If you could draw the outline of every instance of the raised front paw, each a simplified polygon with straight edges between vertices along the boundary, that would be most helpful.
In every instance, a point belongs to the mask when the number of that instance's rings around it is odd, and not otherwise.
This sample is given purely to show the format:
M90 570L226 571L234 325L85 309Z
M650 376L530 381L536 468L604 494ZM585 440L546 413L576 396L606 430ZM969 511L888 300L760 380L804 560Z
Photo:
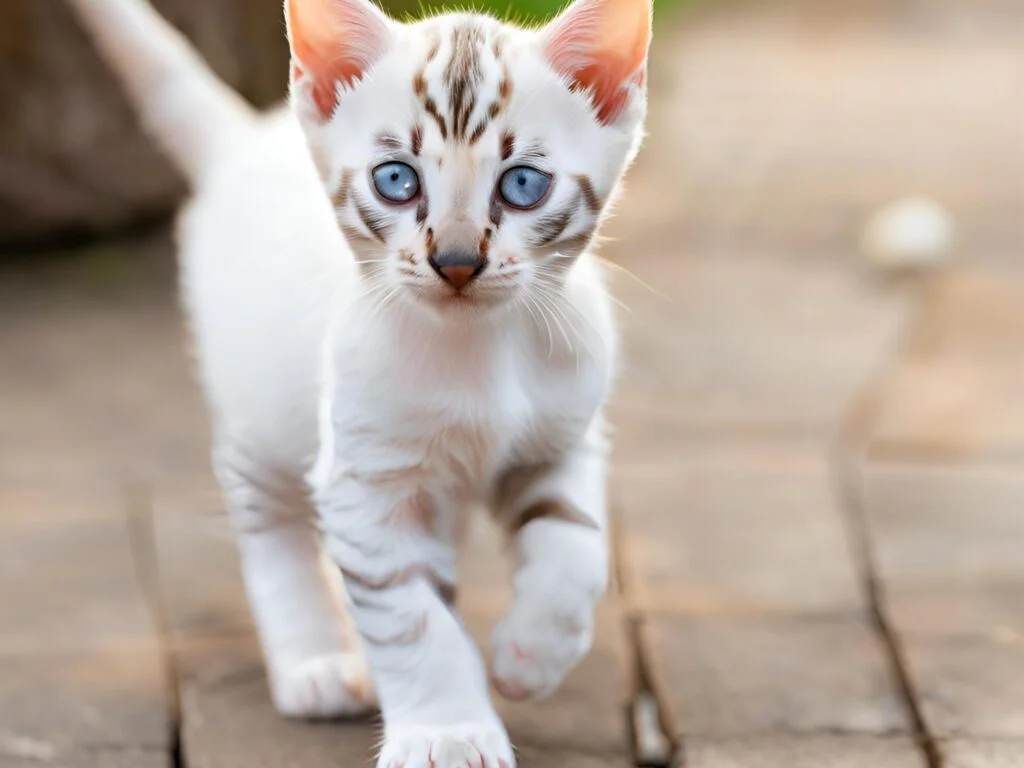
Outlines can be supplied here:
M496 628L492 636L491 677L493 685L501 695L509 700L536 699L550 695L589 650L593 639L593 620L590 610L568 611L541 604L530 604L520 599Z
M387 735L376 768L515 768L515 760L506 732L500 724L465 723L449 726L396 729Z

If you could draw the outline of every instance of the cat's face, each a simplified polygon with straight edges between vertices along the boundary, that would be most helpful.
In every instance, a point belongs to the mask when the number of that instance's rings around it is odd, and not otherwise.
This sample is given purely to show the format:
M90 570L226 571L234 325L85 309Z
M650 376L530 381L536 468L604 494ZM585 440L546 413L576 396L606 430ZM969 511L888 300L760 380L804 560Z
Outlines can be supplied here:
M461 14L434 18L412 25L395 24L363 0L288 0L289 28L293 48L292 99L345 235L369 275L435 309L498 306L554 287L590 242L607 202L640 142L646 105L644 77L650 15L648 0L582 0L545 29L526 31L481 16Z

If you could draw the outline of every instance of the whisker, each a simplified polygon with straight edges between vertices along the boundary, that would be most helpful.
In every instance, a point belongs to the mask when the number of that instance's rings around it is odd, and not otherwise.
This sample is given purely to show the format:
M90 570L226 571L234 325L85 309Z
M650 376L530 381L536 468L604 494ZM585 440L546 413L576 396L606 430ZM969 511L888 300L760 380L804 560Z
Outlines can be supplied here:
M565 307L572 309L576 316L588 324L599 337L599 331L583 313L570 302L558 301L559 297L546 286L540 285L537 294L545 299L553 311L557 312L570 327L577 338L582 344L592 359L597 359L586 338L565 313Z
M595 256L601 263L611 268L621 272L630 277L643 287L666 301L673 302L671 297L658 291L642 280L631 271L624 267L600 256Z
M542 310L533 297L527 291L523 296L526 308L535 322L538 322L538 315L546 328L549 342L548 360L553 354L553 334L550 324L547 319ZM534 312L534 307L537 309L537 313Z
M576 355L576 351L571 342L562 322L559 321L559 315L564 322L569 322L564 313L560 312L558 305L551 299L551 295L541 290L536 293L541 306L553 312L558 312L558 315L552 314L552 319L559 330L568 348ZM574 334L579 337L578 333Z
M632 314L633 309L612 293L599 285L594 285L593 289L599 292L610 301L615 304L626 312ZM564 273L560 272L553 272L549 270L553 269L548 265L538 265L536 268L537 273L545 276L558 277L562 277Z

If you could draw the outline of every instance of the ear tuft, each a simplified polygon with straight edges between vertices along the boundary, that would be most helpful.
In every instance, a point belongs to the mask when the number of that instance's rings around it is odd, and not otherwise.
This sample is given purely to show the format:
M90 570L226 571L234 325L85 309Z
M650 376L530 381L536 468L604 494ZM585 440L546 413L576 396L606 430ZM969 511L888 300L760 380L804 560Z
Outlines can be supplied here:
M331 117L337 105L339 87L349 87L363 76L388 48L391 34L388 19L368 0L286 0L286 20L292 56L291 78L293 87L305 85L320 117L325 120Z
M545 55L554 70L571 81L573 88L589 91L599 120L605 126L615 121L628 102L631 86L643 87L648 49L651 35L651 0L577 0L542 31Z

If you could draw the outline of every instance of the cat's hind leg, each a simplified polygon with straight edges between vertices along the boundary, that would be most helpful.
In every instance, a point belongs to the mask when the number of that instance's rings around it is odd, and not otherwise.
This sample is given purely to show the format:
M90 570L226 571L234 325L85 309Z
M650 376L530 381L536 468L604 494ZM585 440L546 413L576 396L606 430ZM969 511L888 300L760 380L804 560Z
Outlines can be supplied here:
M579 451L552 465L534 469L512 498L505 499L505 505L496 511L510 529L516 570L513 580L516 596L506 616L499 623L492 634L490 675L495 688L507 699L543 698L553 692L591 647L594 629L594 607L608 587L608 552L605 501L605 459L602 449L581 447Z
M326 564L313 510L299 482L255 465L240 452L223 447L215 453L215 468L238 540L244 581L260 638L274 705L283 716L298 718L323 718L358 714L374 708L373 689L361 649L347 615L344 594L336 569Z

